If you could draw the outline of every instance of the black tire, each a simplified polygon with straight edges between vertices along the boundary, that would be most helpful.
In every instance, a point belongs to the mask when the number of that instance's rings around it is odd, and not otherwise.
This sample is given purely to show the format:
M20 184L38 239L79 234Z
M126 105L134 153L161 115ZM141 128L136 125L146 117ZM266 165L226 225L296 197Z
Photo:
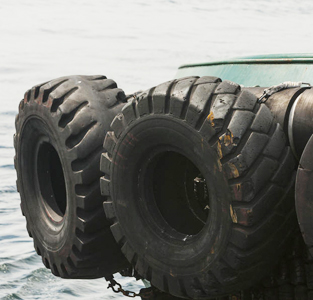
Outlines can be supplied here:
M243 291L239 291L223 297L211 298L213 300L273 300L305 300L312 299L313 295L313 260L302 238L301 233L297 231L294 238L287 244L285 248L286 252L281 260L277 265L272 272L267 275L260 283ZM151 297L151 299L167 299L169 300L182 299L163 293L158 290L153 290L155 298Z
M258 285L244 292L239 293L237 294L242 296L238 298L242 300L248 299L273 300L302 300L312 299L313 295L313 260L307 248L299 231L297 231L294 237L286 247L286 253L274 270Z
M111 233L102 208L103 197L100 192L99 181L100 175L99 166L103 140L111 122L124 105L125 93L118 88L115 82L103 76L70 76L60 78L34 87L25 93L24 99L20 102L19 113L16 118L16 132L14 140L16 154L15 159L15 166L17 173L17 185L21 198L21 209L26 218L29 235L33 237L35 250L41 256L46 267L50 268L54 275L66 278L96 278L105 276L121 270L126 265L126 261L114 239Z
M265 275L271 262L279 257L282 248L296 223L293 200L288 193L293 186L295 162L280 126L275 123L269 110L264 104L258 105L256 97L236 84L213 77L190 77L164 83L138 95L134 101L128 103L112 122L111 126L114 132L108 132L104 144L105 152L101 158L101 169L105 174L101 179L101 191L107 198L104 207L107 216L113 223L111 229L116 240L122 247L122 251L138 273L149 281L157 288L178 297L201 299L227 294L250 287Z

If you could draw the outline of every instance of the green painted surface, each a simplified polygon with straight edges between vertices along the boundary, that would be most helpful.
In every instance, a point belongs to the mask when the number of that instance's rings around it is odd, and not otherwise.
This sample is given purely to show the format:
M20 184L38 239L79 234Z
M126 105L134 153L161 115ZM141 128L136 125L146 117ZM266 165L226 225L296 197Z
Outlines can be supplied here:
M199 76L216 76L222 78L222 80L229 80L247 86L263 86L265 87L278 84L285 81L299 81L308 82L313 85L313 54L289 54L285 55L273 55L255 56L236 58L225 61L212 62L188 65L184 65L179 68L175 78L179 78L194 75Z

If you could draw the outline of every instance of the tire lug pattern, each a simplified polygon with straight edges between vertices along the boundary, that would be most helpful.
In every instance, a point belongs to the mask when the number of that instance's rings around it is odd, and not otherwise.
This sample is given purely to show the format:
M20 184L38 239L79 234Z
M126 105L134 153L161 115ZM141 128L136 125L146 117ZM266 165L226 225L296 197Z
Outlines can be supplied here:
M188 77L166 82L141 93L134 99L129 101L112 123L113 131L108 132L104 144L104 152L101 159L101 170L104 174L101 180L102 195L108 198L103 204L107 216L113 223L111 229L115 238L122 246L122 250L139 274L144 277L151 273L151 284L163 291L178 297L204 299L237 291L239 286L244 288L256 283L267 273L275 258L279 257L290 238L295 218L291 195L294 182L295 163L282 130L275 122L268 108L263 104L258 104L256 96L241 88L238 84L207 76L202 78ZM190 127L196 135L201 134L204 147L210 147L218 161L216 171L224 175L225 189L231 198L230 206L224 210L230 214L230 233L223 251L213 265L208 266L199 273L194 273L192 278L180 269L179 275L175 273L175 266L169 270L161 270L160 263L154 265L154 259L149 259L151 254L148 250L142 256L142 247L137 249L131 233L137 234L138 228L130 230L131 224L127 224L122 214L123 199L114 199L115 187L123 188L123 183L116 178L117 170L128 170L129 157L123 157L123 149L141 151L138 147L139 138L133 135L132 128L143 124L144 120L158 118L160 123L165 119ZM212 248L206 250L212 255L221 249ZM236 297L249 297L249 293L240 292ZM163 252L167 244L160 243ZM142 235L148 234L148 230L143 229Z
M106 220L103 208L103 198L100 193L100 173L99 169L103 140L115 115L120 112L124 104L124 92L118 88L114 81L103 76L71 76L59 78L36 86L26 92L24 97L19 106L19 113L16 120L15 149L16 153L15 166L18 178L17 183L21 197L21 201L27 224L27 228L30 235L34 240L34 246L47 268L51 268L54 275L66 278L99 278L120 271L128 265L112 235L109 229L110 223ZM60 244L56 246L54 241L49 236L49 231L43 228L52 227L43 204L33 206L38 191L32 189L27 180L29 171L33 167L24 167L22 162L29 159L27 152L33 155L30 159L34 161L38 159L36 150L32 144L38 143L41 135L45 136L45 143L50 143L59 157L65 178L67 194L66 203L66 209L70 212L61 217L67 220L61 230L61 234L55 229L54 235L59 235ZM24 137L28 129L38 125L38 118L45 129L38 129L32 132L33 141L29 143ZM54 174L51 182L58 180ZM34 151L25 151L21 149L31 149ZM34 197L28 196L30 190ZM36 218L39 214L43 218Z

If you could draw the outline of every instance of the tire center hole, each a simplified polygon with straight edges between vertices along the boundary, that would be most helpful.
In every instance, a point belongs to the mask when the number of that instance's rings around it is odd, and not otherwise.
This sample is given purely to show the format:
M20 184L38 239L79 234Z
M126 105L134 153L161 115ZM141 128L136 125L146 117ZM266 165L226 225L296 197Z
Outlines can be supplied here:
M209 215L209 192L204 177L196 166L188 159L184 156L174 151L169 151L158 155L153 159L148 168L152 178L148 183L152 189L155 203L158 209L166 223L177 231L184 234L191 235L195 235L199 233L206 223Z
M37 158L37 176L39 184L41 196L42 200L47 211L51 217L55 222L60 222L63 218L65 214L67 204L66 197L66 188L63 171L60 159L58 154L54 147L48 142L43 142L39 147Z

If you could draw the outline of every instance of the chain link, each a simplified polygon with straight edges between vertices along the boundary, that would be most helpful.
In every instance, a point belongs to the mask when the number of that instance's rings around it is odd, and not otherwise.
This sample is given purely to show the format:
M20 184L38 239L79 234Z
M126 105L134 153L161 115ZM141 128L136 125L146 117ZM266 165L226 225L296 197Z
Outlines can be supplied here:
M142 297L143 299L147 299L151 297L152 290L148 289L142 289L145 290L144 292L140 291L140 293L136 293L132 291L128 291L123 289L120 283L116 282L114 279L110 279L109 282L110 282L107 288L109 289L110 288L116 293L121 293L125 296L133 298L138 297ZM118 287L115 287L116 286Z

